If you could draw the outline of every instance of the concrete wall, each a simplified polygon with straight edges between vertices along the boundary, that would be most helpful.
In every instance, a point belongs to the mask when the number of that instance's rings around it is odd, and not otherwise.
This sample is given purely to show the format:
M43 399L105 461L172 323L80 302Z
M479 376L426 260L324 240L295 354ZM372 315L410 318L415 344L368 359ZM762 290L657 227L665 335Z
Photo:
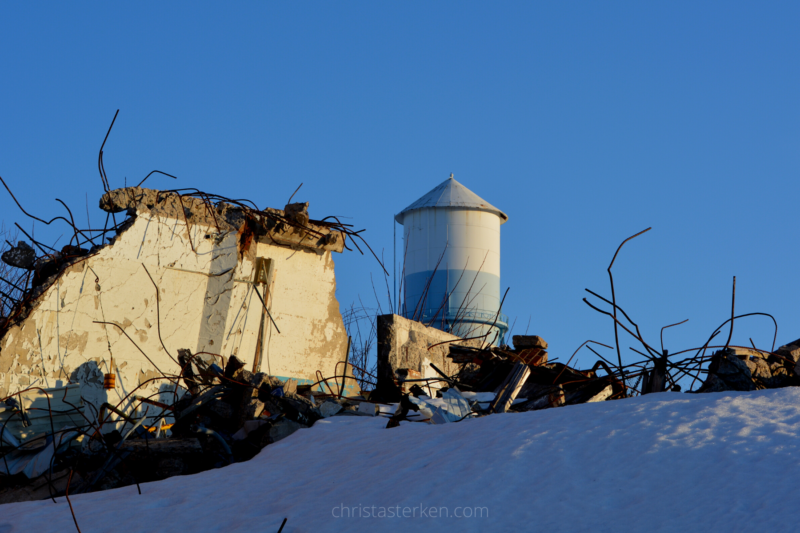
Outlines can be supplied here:
M377 363L378 383L376 389L376 396L380 396L383 401L399 401L399 390L393 385L394 373L400 369L411 369L420 372L423 378L437 378L442 377L429 365L432 363L449 376L457 373L460 367L448 358L450 343L438 344L447 341L457 341L459 337L432 327L428 327L421 323L407 319L398 315L379 315L377 326ZM481 340L458 341L461 346L480 346ZM446 384L432 381L429 385L433 392ZM426 391L427 386L421 385Z
M96 405L106 400L115 404L148 379L178 374L177 349L184 348L229 356L235 355L257 369L282 378L292 377L304 382L316 382L316 369L326 377L333 376L335 364L345 356L347 339L335 294L334 263L329 250L273 244L259 237L243 250L235 227L192 223L141 206L131 224L109 245L70 266L39 296L25 321L11 327L0 341L0 398L30 386L53 387L71 380L84 384L84 398ZM259 284L280 334L264 312L253 283L256 258L271 260L269 285ZM174 389L168 380L158 379L136 393L143 396ZM102 389L103 373L109 372L112 354L118 387L110 392ZM160 316L156 305L156 290L146 271L158 285ZM99 321L117 323L121 328L95 323ZM159 323L164 347L159 339ZM258 347L259 330L263 340Z

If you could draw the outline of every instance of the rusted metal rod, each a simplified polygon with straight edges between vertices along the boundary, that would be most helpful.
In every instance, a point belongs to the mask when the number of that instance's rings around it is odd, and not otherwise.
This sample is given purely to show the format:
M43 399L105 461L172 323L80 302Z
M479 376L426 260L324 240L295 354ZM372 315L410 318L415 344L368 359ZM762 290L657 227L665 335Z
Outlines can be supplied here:
M611 269L619 252L624 244L634 238L648 231L653 228L649 227L648 228L624 240L619 246L612 259L607 270L609 275L612 297L614 325L614 329L616 348L618 356L619 367L622 368L621 353L619 344L617 323L618 325L617 316L617 309L616 304L614 283ZM621 377L623 384L625 384L625 377L623 373Z

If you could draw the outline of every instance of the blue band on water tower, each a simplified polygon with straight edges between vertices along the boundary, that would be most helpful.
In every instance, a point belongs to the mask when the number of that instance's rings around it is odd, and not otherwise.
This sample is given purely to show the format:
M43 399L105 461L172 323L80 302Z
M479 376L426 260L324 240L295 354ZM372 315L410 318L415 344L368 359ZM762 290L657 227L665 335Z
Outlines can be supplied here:
M507 316L497 313L500 303L500 279L498 275L477 271L452 270L429 271L406 275L404 292L406 305L402 315L425 322L430 322L433 327L448 330L455 325L459 326L452 332L462 334L482 324L489 326L493 324L500 332L501 340L508 328Z

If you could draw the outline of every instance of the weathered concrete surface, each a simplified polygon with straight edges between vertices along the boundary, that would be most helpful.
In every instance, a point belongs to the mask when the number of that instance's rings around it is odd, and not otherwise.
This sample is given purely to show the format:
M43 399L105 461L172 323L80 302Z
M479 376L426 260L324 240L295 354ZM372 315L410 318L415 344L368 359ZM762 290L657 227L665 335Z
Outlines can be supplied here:
M24 320L10 327L0 341L0 398L32 385L52 387L77 379L85 387L84 398L92 403L119 402L135 388L144 385L136 394L144 396L161 391L164 401L171 401L174 382L164 377L178 375L177 349L216 353L223 360L234 354L253 369L260 330L262 334L260 370L275 376L297 378L299 382L314 382L316 370L333 377L336 363L345 357L346 334L335 296L334 264L330 252L344 242L339 232L309 223L312 230L328 236L322 245L318 236L305 237L272 221L253 223L243 210L225 205L209 206L200 200L131 187L106 194L100 204L107 210L126 211L132 216L126 228L110 244L68 266L43 289ZM255 262L260 258L273 261L272 279L257 285L281 333L267 318L260 329L264 308L254 290ZM116 390L102 390L102 374L113 370L118 375Z
M287 206L288 212L268 207L261 213L223 202L213 204L199 198L137 187L128 187L107 192L100 200L100 208L111 213L126 212L130 215L146 213L150 215L163 216L180 219L190 226L198 225L215 229L217 233L246 230L242 235L253 235L265 242L289 245L297 245L324 250L342 252L344 245L344 237L340 232L330 229L325 223L308 219L308 204L291 204Z
M548 343L538 335L514 335L512 339L514 346L516 350L536 348L547 349Z
M31 269L36 259L36 251L24 241L19 241L17 246L11 248L2 254L2 261L9 265L19 268L26 269Z
M400 392L394 383L395 372L400 369L410 369L419 372L423 378L437 378L442 377L429 365L433 364L447 375L452 375L458 372L459 366L448 359L450 341L457 341L459 337L397 315L379 315L377 326L377 373L378 381L375 394L386 401L398 401ZM481 346L481 340L458 341L460 346ZM438 382L429 382L433 392L443 385ZM428 385L421 384L426 391Z
M719 392L727 390L748 391L756 390L757 388L752 379L753 376L751 370L756 368L755 364L749 360L742 360L730 350L720 350L713 355L708 371L708 378L697 392Z

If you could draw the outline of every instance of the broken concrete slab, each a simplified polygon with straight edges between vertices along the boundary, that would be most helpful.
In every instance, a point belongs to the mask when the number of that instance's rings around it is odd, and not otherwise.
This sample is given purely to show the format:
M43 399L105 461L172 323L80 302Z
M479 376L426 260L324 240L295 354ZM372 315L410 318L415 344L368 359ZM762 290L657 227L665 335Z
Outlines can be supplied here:
M8 265L27 270L32 270L36 259L36 251L24 241L18 241L16 246L4 252L1 257L2 261Z
M585 403L594 403L598 402L605 401L613 394L613 387L609 384L598 393L588 399Z
M269 431L269 435L271 443L278 442L293 434L305 426L291 420L283 419L273 424L272 424Z
M752 377L759 379L766 380L772 378L772 373L769 365L765 359L759 356L752 356L744 361L750 371Z
M327 418L332 416L342 411L342 406L335 402L330 401L326 401L319 406L319 412L323 418Z
M505 383L501 385L498 392L495 400L489 408L496 413L504 413L510 408L531 373L530 367L524 363L518 362L514 366Z
M542 337L535 335L514 335L512 338L513 345L516 350L530 349L533 348L548 349L548 344Z
M745 391L750 391L758 389L752 379L752 373L746 362L741 359L729 351L721 350L713 354L711 362L709 366L707 379L697 392L719 392L728 390Z
M8 398L5 403L0 402L0 427L2 431L3 440L8 441L10 437L21 444L43 438L54 430L58 432L70 427L79 427L85 424L85 409L81 394L81 385L71 384L64 387L41 389L31 389Z
M282 210L267 208L260 212L225 202L211 203L205 199L166 191L155 190L138 187L127 187L106 192L101 199L99 205L101 209L110 213L127 212L129 216L144 214L162 217L166 216L180 219L190 224L212 227L219 233L240 231L243 224L250 224L254 226L248 231L261 242L289 244L340 252L343 250L344 240L339 231L331 230L326 224L308 219L308 204L292 204L288 206L292 211L288 214Z
M728 349L731 354L736 356L743 360L748 359L752 357L763 358L767 358L769 354L759 350L747 348L739 347L729 347Z
M378 408L377 404L368 402L361 402L358 408L358 412L364 414L371 416L376 416Z
M781 356L786 359L788 359L796 363L800 360L800 340L794 342L787 345L781 346L777 351L776 349L776 354Z
M135 452L153 454L169 454L173 455L182 454L199 454L203 453L203 449L198 438L168 438L166 439L130 439L121 444L120 449Z

